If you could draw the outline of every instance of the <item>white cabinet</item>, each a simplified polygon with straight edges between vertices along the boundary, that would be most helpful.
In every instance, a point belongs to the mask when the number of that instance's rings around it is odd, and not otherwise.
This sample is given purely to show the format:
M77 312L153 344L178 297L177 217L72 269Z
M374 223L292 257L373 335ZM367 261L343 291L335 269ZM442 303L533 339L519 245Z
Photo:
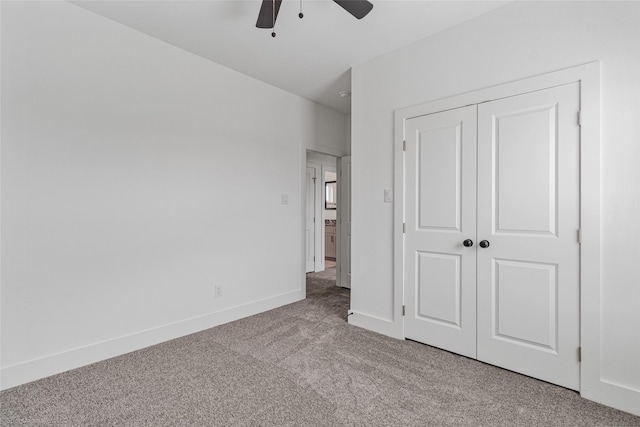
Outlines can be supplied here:
M337 259L336 258L336 225L325 225L325 258L333 260Z

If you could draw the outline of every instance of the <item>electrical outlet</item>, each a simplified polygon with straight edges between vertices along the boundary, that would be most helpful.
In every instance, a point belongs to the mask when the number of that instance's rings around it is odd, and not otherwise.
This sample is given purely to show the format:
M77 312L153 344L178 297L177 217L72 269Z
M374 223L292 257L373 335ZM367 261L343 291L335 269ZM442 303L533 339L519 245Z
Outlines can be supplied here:
M214 288L214 297L221 297L222 295L222 286L220 285L216 285Z

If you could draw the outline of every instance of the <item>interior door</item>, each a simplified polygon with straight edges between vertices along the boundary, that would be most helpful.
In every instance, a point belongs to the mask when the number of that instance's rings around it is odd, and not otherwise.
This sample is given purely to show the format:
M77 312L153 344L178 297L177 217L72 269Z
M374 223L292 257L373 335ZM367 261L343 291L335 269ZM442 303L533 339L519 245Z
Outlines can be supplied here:
M476 257L475 246L476 224L476 186L477 106L469 106L457 109L409 119L405 124L406 151L405 158L405 223L405 337L470 357L476 357Z
M478 238L477 261L478 327L477 356L480 360L570 388L579 390L579 245L578 240L579 218L579 84L575 83L480 104L478 110Z
M315 190L316 168L307 166L306 171L306 198L305 233L306 263L306 273L315 271Z
M351 156L346 156L339 159L339 164L340 178L338 181L339 187L338 216L339 214L338 229L339 256L338 259L338 285L346 288L350 288L351 276Z

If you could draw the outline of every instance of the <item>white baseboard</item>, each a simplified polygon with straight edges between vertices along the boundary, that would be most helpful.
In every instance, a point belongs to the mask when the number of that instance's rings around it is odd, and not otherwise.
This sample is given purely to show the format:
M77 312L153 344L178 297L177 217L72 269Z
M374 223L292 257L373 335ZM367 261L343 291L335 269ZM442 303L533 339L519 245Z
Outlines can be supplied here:
M351 311L348 317L348 323L355 326L361 327L368 330L397 339L404 339L402 328L402 325L398 325L392 321L373 316Z
M603 379L601 379L595 383L582 383L580 393L583 398L633 414L640 416L640 390L630 387L610 382Z
M117 356L207 329L305 299L304 291L298 290L261 300L192 318L151 329L69 350L5 367L0 370L0 390L6 389Z

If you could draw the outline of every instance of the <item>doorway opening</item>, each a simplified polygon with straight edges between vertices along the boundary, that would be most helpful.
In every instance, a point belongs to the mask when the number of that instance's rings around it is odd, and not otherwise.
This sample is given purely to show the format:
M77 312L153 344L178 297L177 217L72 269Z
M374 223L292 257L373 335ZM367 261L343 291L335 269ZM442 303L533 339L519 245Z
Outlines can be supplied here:
M322 306L327 312L339 316L346 322L351 298L350 291L341 279L340 270L345 269L350 273L350 256L342 246L346 239L345 207L350 207L350 203L346 202L350 197L349 176L341 168L345 161L344 157L338 157L317 152L307 151L306 158L307 173L305 206L306 230L306 273L305 282L307 299L313 304Z
M312 151L307 151L306 160L306 194L305 209L306 227L305 238L307 278L326 280L330 286L350 287L342 278L340 272L344 270L350 272L350 249L344 243L348 241L344 220L349 206L349 175L345 176L341 167L345 162L345 157L340 158L330 155Z

